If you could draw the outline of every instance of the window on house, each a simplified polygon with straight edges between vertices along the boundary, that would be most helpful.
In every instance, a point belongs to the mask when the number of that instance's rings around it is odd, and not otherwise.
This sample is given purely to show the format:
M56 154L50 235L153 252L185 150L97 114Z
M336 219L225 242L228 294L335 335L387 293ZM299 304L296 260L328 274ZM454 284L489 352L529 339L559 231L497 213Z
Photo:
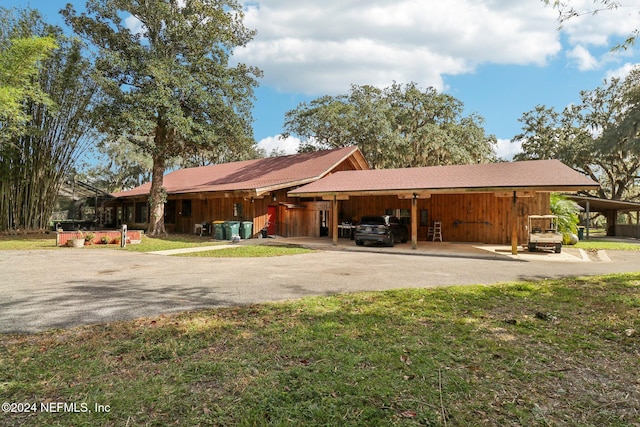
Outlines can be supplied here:
M175 224L176 212L176 201L174 200L170 200L165 203L164 214L164 220L165 224Z
M411 213L410 209L393 209L389 208L384 210L386 215L395 216L399 218L401 224L408 225L410 225L411 221Z
M187 217L191 217L192 213L192 205L191 200L182 200L182 210L181 212L182 216Z
M146 223L148 219L148 206L146 202L144 203L136 203L135 208L135 222L138 223Z
M128 223L132 223L134 218L134 206L132 205L124 205L123 208L123 223L127 224Z
M424 209L420 210L420 226L427 226L429 225L428 218L428 211L427 209Z
M235 203L233 206L233 216L236 217L242 217L243 215L243 204L241 203Z

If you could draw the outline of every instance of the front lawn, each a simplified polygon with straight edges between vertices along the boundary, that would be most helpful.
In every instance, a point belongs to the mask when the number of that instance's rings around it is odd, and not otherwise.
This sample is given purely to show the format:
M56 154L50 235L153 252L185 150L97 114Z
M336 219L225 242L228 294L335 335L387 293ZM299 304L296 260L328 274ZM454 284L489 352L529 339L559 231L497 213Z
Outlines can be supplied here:
M22 250L45 249L56 249L56 241L55 234L51 233L41 233L19 234L6 234L0 233L0 250Z
M211 246L219 244L225 244L229 242L225 242L216 241L208 237L203 236L175 234L164 237L150 237L143 234L142 237L142 242L139 244L129 244L126 246L126 250L136 252L148 252L204 246ZM99 247L102 245L92 245L95 247Z
M363 293L308 298L292 302L227 308L28 335L0 335L0 394L6 402L35 404L36 412L6 413L0 418L0 426L100 425L104 426L179 425L247 426L260 425L315 426L351 425L367 426L410 425L447 426L637 426L640 413L640 273L577 279ZM62 412L42 413L53 403L62 402ZM89 411L71 412L72 404Z
M593 240L583 240L578 242L574 247L575 247L587 250L611 250L634 251L640 251L640 242L636 242L632 241L626 242L618 240L607 240L595 239Z
M203 246L208 246L229 243L216 241L207 236L184 235L176 234L161 238L153 238L143 234L141 244L128 244L125 249L129 251L140 252L145 252ZM44 249L56 249L56 240L55 233L31 233L29 234L0 234L0 250L21 250ZM121 249L119 245L115 244L95 244L78 249L80 250L89 249ZM71 250L70 248L64 247L60 247L61 250Z
M257 245L251 245L243 246L239 245L234 247L197 252L194 252L174 255L176 256L189 257L203 257L226 258L235 257L233 258L256 257L268 257L292 255L302 254L312 252L312 250L299 247Z

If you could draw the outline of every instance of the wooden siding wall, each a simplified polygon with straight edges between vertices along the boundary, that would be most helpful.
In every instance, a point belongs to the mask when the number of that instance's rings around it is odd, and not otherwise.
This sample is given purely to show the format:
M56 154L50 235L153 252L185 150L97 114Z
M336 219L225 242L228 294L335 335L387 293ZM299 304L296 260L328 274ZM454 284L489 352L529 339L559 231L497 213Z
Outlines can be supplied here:
M305 208L300 207L288 208L285 206L280 206L278 218L279 223L278 234L285 237L294 237L298 236L313 237L320 237L320 228L322 211L330 211L330 202L299 202L296 204Z
M278 202L272 202L272 196L268 196L258 199L251 199L251 197L214 197L196 194L189 199L189 195L181 195L177 201L176 206L177 213L176 218L176 227L175 232L182 233L193 233L195 224L206 222L211 223L215 221L250 221L254 223L252 234L257 235L267 223L267 213L269 205L274 205ZM182 209L183 200L191 200L191 216L185 216ZM242 207L241 215L234 215L234 205L239 203Z
M266 226L268 220L276 223L276 234L285 237L306 236L319 238L322 212L330 211L331 202L321 201L303 201L286 197L287 190L282 190L252 201L251 197L214 197L208 194L169 196L170 199L176 199L176 224L165 224L168 233L193 233L195 224L220 220L253 221L253 237ZM442 221L443 239L447 241L510 244L512 197L497 197L492 193L462 193L464 194L433 195L430 199L418 199L418 215L421 210L428 210L428 223L432 224L434 220ZM411 200L400 199L396 196L362 196L339 202L338 221L358 221L362 216L384 214L387 209L411 209ZM536 197L518 198L517 203L519 245L525 243L527 238L526 227L527 216L533 214L549 214L549 193L537 193ZM427 226L418 225L418 240L427 240ZM191 216L184 215L182 200L191 200ZM242 203L242 216L234 216L234 203ZM129 228L146 229L147 224L128 223ZM269 205L276 208L276 218L268 218ZM329 212L328 226L333 213Z
M623 237L636 238L636 239L640 238L640 223L636 224L615 224L615 236Z
M510 243L512 222L511 217L512 197L497 197L492 193L465 193L459 194L434 195L428 199L418 199L418 216L421 210L427 209L429 226L436 220L442 221L443 240L457 242L474 242L504 244ZM357 221L364 215L384 214L387 209L410 209L411 201L393 196L382 196L372 197L353 197L340 203L339 219ZM537 193L535 197L517 198L518 232L519 245L525 243L527 238L526 226L527 216L533 214L549 214L549 193ZM418 240L426 240L428 227L418 225Z
M328 203L300 203L297 199L287 198L287 190L276 191L261 198L242 197L244 196L224 197L206 194L181 195L176 197L169 196L170 200L176 198L176 223L174 232L183 233L193 233L196 223L231 220L236 221L250 221L254 224L252 233L254 237L267 225L267 221L275 223L276 234L283 237L304 236L320 236L320 210L324 207L328 209ZM182 204L184 200L191 200L191 216L185 216ZM242 204L242 215L234 216L234 204ZM270 206L276 208L276 216L270 219L268 214Z

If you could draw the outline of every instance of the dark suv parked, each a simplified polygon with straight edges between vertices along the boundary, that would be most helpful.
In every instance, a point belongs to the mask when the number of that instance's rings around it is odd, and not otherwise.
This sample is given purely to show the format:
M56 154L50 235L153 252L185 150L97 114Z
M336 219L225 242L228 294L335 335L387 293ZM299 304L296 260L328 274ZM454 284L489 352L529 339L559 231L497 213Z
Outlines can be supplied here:
M396 241L407 242L408 238L408 230L406 226L400 223L399 219L396 216L382 215L380 216L367 216L363 217L355 229L354 238L356 245L362 246L366 242L382 243L388 246L394 246Z

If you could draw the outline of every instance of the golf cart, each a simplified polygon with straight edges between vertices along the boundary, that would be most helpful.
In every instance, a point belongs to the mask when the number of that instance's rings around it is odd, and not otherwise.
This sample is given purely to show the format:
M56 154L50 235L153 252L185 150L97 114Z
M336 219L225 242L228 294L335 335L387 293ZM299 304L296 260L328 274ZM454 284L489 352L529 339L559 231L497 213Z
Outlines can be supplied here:
M530 215L528 218L528 248L530 252L534 252L539 249L553 249L557 253L561 253L563 239L563 235L557 231L557 227L558 217L555 215Z

